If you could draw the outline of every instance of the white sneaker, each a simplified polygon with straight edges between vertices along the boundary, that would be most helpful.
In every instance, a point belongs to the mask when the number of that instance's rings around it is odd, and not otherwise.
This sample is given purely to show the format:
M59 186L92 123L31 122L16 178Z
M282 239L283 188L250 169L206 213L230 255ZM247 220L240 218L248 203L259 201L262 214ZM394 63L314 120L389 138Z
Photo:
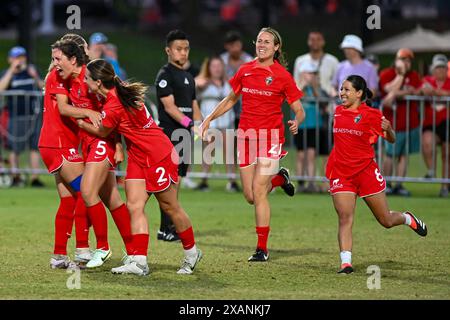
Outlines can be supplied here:
M188 256L185 257L181 267L180 268L177 272L177 274L192 274L197 263L202 259L203 255L201 250L197 248L197 254L192 257L188 257Z
M75 253L74 262L80 265L86 265L93 257L91 250L88 248L76 248Z
M86 265L87 268L94 268L98 267L102 265L110 258L112 254L111 250L108 250L96 249L93 254L92 258Z
M145 276L149 274L150 273L149 268L147 262L143 263L139 263L135 257L136 256L125 256L123 260L124 265L120 266L121 267L112 268L111 271L114 274L135 274L141 276Z
M197 187L197 183L194 182L194 181L187 177L183 177L185 178L182 178L182 185L184 188L191 189L195 189Z
M50 260L50 267L53 269L67 269L70 263L70 259L67 255L53 254Z

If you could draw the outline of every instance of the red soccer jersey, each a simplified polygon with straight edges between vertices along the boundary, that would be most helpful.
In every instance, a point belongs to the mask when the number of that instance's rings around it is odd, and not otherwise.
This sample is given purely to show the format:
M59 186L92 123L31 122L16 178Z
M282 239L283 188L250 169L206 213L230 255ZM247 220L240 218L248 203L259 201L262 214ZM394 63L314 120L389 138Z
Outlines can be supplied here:
M78 127L72 119L61 115L59 111L56 99L56 94L67 94L65 83L57 74L56 69L52 69L47 76L45 84L44 102L43 111L43 123L41 129L38 147L60 148L67 147L78 147L79 143L78 132Z
M435 119L435 124L438 125L442 122L446 120L447 116L446 102L437 102L434 104L436 112ZM426 76L423 80L423 82L429 84L435 89L440 89L450 91L450 78L447 78L444 83L437 83L435 77L431 76ZM433 126L433 106L431 103L427 103L425 107L424 126Z
M333 130L334 144L332 151L327 162L326 175L328 179L347 178L352 176L360 172L373 162L375 155L373 145L377 140L378 136L383 136L381 125L383 115L379 110L369 107L364 102L355 110L349 110L340 105L335 109Z
M383 113L393 126L396 131L406 131L407 123L407 104L404 99L397 100L396 121L394 125L394 113L392 108L384 108ZM394 66L381 71L380 76L380 91L383 98L387 94L384 90L385 85L394 80L396 76L396 72ZM422 84L419 74L415 71L409 71L405 77L401 89L402 90L408 87L412 87L416 89L420 88ZM413 129L419 126L420 121L419 116L419 107L417 102L409 102L409 129Z
M266 138L263 129L269 130L274 129L279 130L280 141L284 141L284 134L283 115L281 107L284 100L291 104L302 97L302 93L297 87L290 73L276 61L270 67L263 67L258 64L257 59L242 65L234 76L229 82L233 90L236 95L242 94L242 112L240 117L239 128L243 130L255 129L259 138Z
M86 65L83 65L80 74L74 78L72 76L68 82L68 88L67 88L69 92L68 96L71 102L74 107L83 108L87 108L93 110L100 111L100 107L97 96L94 94L89 92L89 89L87 85L84 81L85 74L86 70ZM99 137L94 136L83 130L79 130L81 142L85 145L88 145ZM87 118L86 122L90 122Z
M116 89L111 89L108 93L103 105L102 115L104 117L102 121L103 125L108 128L114 128L125 137L128 156L132 158L143 167L149 167L158 163L172 153L173 146L171 142L161 129L154 121L145 106L140 110L132 108L128 110L122 105L117 95Z

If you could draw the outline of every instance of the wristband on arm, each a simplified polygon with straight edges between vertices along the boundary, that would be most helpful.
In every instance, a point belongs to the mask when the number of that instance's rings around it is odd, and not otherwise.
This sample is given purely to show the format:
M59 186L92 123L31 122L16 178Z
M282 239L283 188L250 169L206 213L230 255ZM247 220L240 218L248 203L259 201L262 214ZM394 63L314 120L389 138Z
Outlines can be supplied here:
M184 127L188 129L193 126L193 120L185 115L184 115L180 122L180 124Z

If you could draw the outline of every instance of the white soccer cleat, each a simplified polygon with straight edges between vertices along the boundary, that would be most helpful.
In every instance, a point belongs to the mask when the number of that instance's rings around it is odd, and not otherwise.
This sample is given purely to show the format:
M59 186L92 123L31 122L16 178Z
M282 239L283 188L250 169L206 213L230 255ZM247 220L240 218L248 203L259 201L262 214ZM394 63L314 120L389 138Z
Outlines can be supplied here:
M53 269L67 269L70 263L70 259L67 255L53 254L50 260L50 267Z
M197 254L191 257L186 256L180 268L177 272L177 274L192 274L197 263L202 259L203 255L201 250L197 249Z
M111 250L108 250L96 249L93 254L92 258L86 265L87 268L94 268L98 267L102 265L110 258L112 254Z
M74 262L79 265L84 266L90 261L93 257L91 250L88 248L76 248Z
M190 179L191 178L185 177L182 180L182 185L184 188L191 189L195 189L197 187L197 183Z
M111 271L114 274L133 274L141 276L145 276L149 274L150 273L149 268L147 263L139 263L135 257L133 256L126 256L122 259L124 264L120 267L112 268Z

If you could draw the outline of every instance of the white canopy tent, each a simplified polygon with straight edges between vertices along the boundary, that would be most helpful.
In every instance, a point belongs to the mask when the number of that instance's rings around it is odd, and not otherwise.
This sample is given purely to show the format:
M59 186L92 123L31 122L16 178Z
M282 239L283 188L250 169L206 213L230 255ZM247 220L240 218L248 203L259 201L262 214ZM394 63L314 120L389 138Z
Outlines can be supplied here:
M401 48L410 48L414 53L425 52L450 52L450 32L445 34L440 34L431 30L423 29L419 24L414 30L403 33L368 46L365 50L367 53L384 54L394 54Z

